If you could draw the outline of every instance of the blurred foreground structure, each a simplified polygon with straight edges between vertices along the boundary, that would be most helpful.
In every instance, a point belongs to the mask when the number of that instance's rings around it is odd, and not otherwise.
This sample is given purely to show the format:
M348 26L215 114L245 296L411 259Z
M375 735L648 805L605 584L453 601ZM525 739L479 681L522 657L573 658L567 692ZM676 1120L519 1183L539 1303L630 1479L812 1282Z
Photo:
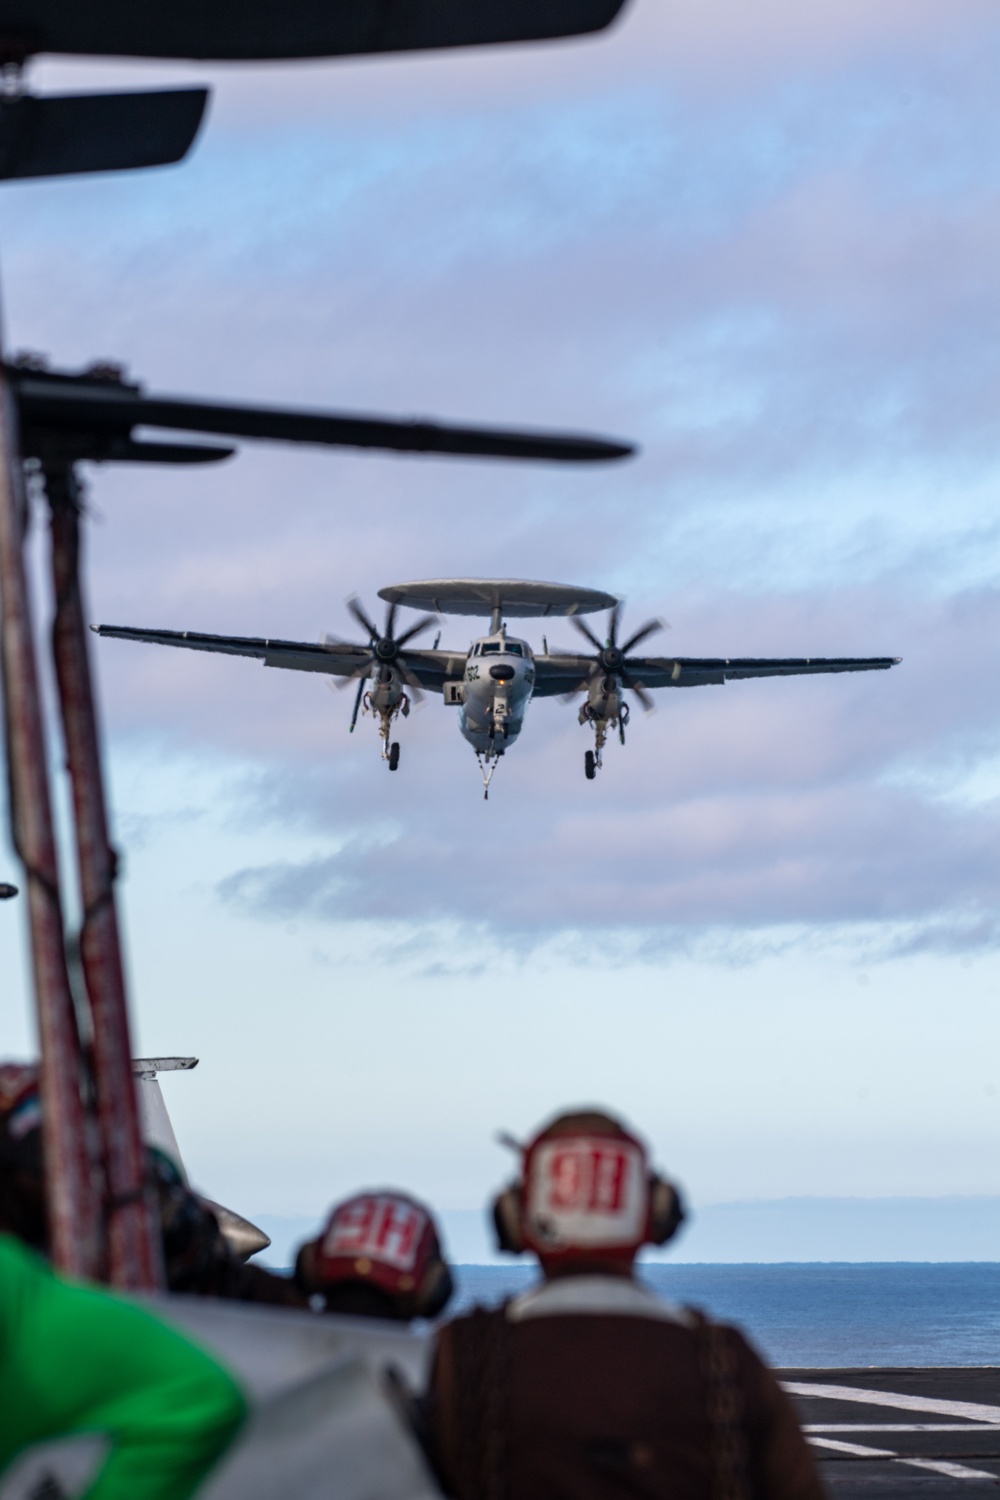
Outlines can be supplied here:
M115 895L116 855L110 843L99 731L90 669L81 578L80 489L75 463L81 457L155 458L128 448L96 455L80 449L78 424L63 414L43 455L26 467L17 393L5 358L0 371L0 652L12 839L24 872L41 1058L48 1196L54 1260L69 1273L138 1291L163 1284L152 1191L146 1183ZM463 0L418 0L389 8L375 0L330 5L327 0L254 0L240 8L194 0L167 7L155 1L96 0L84 7L61 0L0 0L0 55L5 87L0 100L0 180L160 166L183 158L197 133L208 95L204 89L35 98L22 88L22 66L37 53L228 60L339 56L544 39L598 30L610 24L624 0L492 0L488 6L470 6ZM25 555L34 492L47 501L53 618L51 642L62 740L71 784L74 842L82 913L77 937L68 938L51 790L52 729L46 724ZM171 461L193 461L178 449Z
M416 1442L398 1413L388 1373L391 1367L413 1389L423 1385L429 1346L426 1338L366 1319L346 1319L177 1296L154 1298L151 1303L160 1316L210 1349L238 1377L250 1401L251 1421L232 1450L199 1492L199 1500L273 1500L276 1494L300 1500L328 1500L333 1491L339 1500L432 1500L440 1494ZM0 1481L0 1500L24 1500L80 1494L105 1455L101 1440L89 1436L48 1444L27 1453Z

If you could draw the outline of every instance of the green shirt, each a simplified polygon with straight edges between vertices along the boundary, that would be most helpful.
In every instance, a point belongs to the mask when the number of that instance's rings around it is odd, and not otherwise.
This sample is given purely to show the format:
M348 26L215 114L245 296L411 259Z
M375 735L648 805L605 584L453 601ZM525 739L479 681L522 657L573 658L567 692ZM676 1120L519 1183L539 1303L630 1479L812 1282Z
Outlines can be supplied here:
M235 1381L213 1358L143 1309L104 1290L63 1280L18 1240L0 1234L0 1473L28 1445L69 1434L99 1433L111 1441L108 1455L82 1500L186 1500L225 1449L245 1417L245 1400Z

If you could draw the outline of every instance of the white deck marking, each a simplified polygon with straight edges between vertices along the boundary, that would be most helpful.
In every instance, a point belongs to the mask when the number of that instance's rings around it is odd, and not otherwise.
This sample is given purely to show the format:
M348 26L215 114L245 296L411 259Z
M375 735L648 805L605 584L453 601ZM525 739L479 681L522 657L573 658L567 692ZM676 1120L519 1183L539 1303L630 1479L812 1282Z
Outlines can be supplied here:
M895 1460L896 1461L935 1472L958 1480L990 1480L996 1483L997 1475L985 1471L977 1470L952 1461L912 1458Z
M892 1451L810 1434L809 1441L812 1446L860 1458L887 1459L894 1463L929 1470L957 1480L989 1480L996 1483L998 1475L972 1468L954 1461L901 1456ZM964 1428L963 1430L978 1430L973 1428Z
M893 1423L879 1424L857 1423L803 1424L802 1430L809 1434L854 1433L968 1432L1000 1432L1000 1424L974 1424L964 1423Z
M810 1436L809 1441L812 1446L820 1447L861 1457L894 1458L898 1457L894 1451L871 1447L823 1437Z
M897 1409L968 1418L972 1423L1000 1423L1000 1406L960 1401L938 1399L892 1392L842 1386L793 1381L782 1383L785 1390L794 1395L847 1401L878 1406L889 1406Z

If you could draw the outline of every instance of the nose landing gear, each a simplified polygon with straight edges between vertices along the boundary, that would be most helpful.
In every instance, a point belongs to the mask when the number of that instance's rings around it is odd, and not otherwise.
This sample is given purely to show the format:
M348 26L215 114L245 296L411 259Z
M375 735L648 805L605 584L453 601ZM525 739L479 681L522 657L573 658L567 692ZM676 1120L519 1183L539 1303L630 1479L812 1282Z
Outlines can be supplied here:
M398 742L393 742L389 748L388 763L390 771L396 771L398 767L400 756L400 746Z
M500 758L504 753L504 748L494 748L493 738L491 736L490 748L484 758L478 751L476 756L483 780L484 788L484 800L488 800L490 785Z

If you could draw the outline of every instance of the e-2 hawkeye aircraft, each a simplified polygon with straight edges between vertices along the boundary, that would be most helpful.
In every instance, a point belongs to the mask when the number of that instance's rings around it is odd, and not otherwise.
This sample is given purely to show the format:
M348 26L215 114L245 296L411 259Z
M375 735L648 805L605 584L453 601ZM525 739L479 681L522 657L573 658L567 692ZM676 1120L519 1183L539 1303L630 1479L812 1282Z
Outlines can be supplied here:
M326 636L319 644L102 625L91 627L101 636L258 658L267 666L323 673L358 685L350 727L352 733L360 712L371 712L378 722L384 760L394 772L400 761L400 743L391 739L393 721L427 690L443 693L444 703L459 707L459 730L475 751L483 776L486 797L496 764L520 733L532 697L560 696L565 702L585 693L578 721L593 728L596 744L585 752L585 776L594 779L610 730L616 730L623 745L630 712L624 693L631 692L647 712L653 707L650 690L724 683L731 679L889 669L901 658L708 658L639 656L635 649L664 624L652 619L619 644L621 601L611 594L567 585L520 580L443 579L389 586L378 592L389 608L381 631L354 597L347 607L369 638L362 645ZM507 635L506 618L566 616L593 649L593 654L550 650L544 637L541 655L527 641ZM464 651L439 649L440 633L431 650L412 646L415 637L436 624L438 614L490 616L490 630ZM609 608L608 633L603 644L579 616ZM396 634L397 610L402 607L435 611Z

